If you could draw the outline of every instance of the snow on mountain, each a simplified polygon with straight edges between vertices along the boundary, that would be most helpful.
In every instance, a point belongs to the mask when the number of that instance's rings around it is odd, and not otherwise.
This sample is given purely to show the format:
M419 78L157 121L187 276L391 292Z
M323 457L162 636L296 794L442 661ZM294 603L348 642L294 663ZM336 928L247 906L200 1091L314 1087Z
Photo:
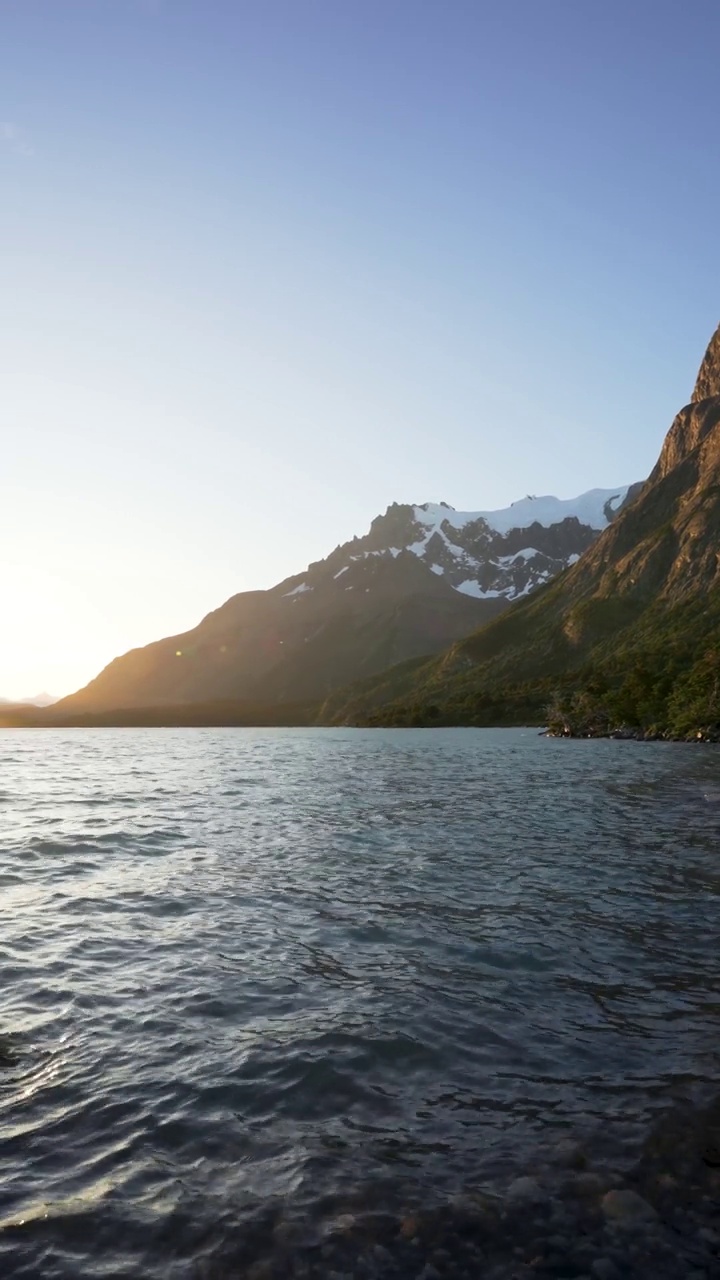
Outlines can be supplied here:
M444 503L427 503L413 509L416 521L429 528L440 530L444 523L458 529L482 519L495 533L506 534L512 529L524 529L537 523L546 528L570 518L575 518L581 523L599 532L609 524L627 496L629 484L613 489L593 489L575 498L563 500L550 495L538 497L529 495L513 503L507 508L494 511L460 512Z
M86 688L60 703L61 713L165 706L230 700L261 704L309 702L325 698L337 689L405 661L437 653L498 616L510 603L548 582L592 546L601 525L612 518L628 489L610 491L593 491L571 501L526 498L505 511L458 513L445 504L393 504L373 521L367 533L335 548L328 556L265 591L242 592L230 598L186 634L167 638L113 660Z
M372 576L373 563L379 571L392 560L397 562L397 574L410 571L410 558L421 563L448 588L478 600L515 600L544 584L577 559L613 519L635 486L622 485L612 489L593 489L572 499L528 496L499 511L458 512L446 503L392 504L383 515L375 519L368 534L336 549L328 559L312 566L302 580L292 579L293 590L284 593L297 596L311 585L330 572L335 583L343 576L342 589L355 585L371 591L380 580Z

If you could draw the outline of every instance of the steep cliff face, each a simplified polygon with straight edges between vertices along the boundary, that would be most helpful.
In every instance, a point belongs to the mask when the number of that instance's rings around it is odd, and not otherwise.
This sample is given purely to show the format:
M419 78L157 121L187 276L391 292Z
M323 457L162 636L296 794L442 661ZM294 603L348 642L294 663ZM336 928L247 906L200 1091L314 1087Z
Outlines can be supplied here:
M720 395L720 324L711 339L700 367L691 401L696 402Z
M700 709L706 705L708 718L720 717L720 659L718 655L718 627L720 623L720 332L718 328L703 360L691 402L680 411L667 434L658 462L647 482L574 566L524 603L516 604L498 619L418 670L399 671L397 685L385 677L381 693L370 684L335 698L326 711L327 717L354 720L375 716L402 723L410 716L421 722L428 707L445 720L486 722L528 716L541 719L550 692L556 685L599 688L609 707L625 708L625 718L680 723L684 696ZM632 700L627 690L642 669L645 693ZM623 718L611 710L607 719Z

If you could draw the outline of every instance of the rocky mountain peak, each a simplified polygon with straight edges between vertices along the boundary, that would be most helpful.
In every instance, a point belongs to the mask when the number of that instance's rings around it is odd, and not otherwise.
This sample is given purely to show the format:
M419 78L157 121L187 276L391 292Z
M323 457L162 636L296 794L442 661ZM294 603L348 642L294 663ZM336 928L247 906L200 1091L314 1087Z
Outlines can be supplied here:
M720 396L720 324L711 339L700 367L692 397L693 403L705 400L712 397Z
M445 502L395 503L373 521L367 533L336 547L328 556L266 591L238 593L189 632L164 639L118 658L84 689L59 704L59 715L142 706L156 707L250 699L254 705L323 700L333 690L407 660L436 653L498 615L512 601L528 595L574 563L616 517L634 487L622 486L607 490L595 489L571 499L527 495L503 510L459 512Z
M710 340L700 367L690 403L684 406L677 415L665 439L658 462L649 479L656 481L670 474L684 460L687 465L695 468L695 481L709 460L703 455L711 453L710 463L714 465L720 446L717 430L720 419L720 325Z
M525 596L577 561L601 531L611 523L638 486L623 486L608 490L595 489L571 499L529 495L500 510L463 512L444 502L427 502L417 505L394 503L372 522L369 533L338 548L326 560L310 566L306 574L297 576L276 590L295 599L332 584L335 592L377 591L381 580L394 583L393 590L417 589L422 581L417 569L423 570L425 585L435 596L440 586L481 601L507 602Z
M515 602L493 621L420 667L399 667L375 683L368 681L329 700L323 713L329 723L442 724L554 723L583 736L617 731L656 737L662 732L697 739L720 737L720 345L720 327L707 347L691 402L682 407L666 437L658 463L639 491L631 489L622 504L611 501L609 522L573 569L524 601L522 589L505 595ZM523 500L525 521L540 500ZM527 530L527 546L539 546L534 533Z

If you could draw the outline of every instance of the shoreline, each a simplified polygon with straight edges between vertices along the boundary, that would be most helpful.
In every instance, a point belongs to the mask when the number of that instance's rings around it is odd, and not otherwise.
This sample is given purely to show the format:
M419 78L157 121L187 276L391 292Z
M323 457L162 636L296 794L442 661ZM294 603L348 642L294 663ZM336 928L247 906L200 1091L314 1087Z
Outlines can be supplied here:
M0 715L0 730L115 729L243 728L308 728L326 730L340 729L405 730L463 729L472 730L505 730L520 729L536 731L539 738L561 740L599 740L671 743L682 743L688 745L720 744L720 730L701 728L685 734L675 734L657 729L646 730L625 728L603 731L572 731L568 729L557 730L528 723L479 725L460 722L411 725L406 722L379 724L375 723L327 724L299 716L210 715L198 711L169 715L154 708L125 714L102 714L53 719L43 715Z
M569 1133L509 1172L502 1182L467 1185L454 1194L419 1204L411 1200L402 1208L390 1205L379 1187L363 1187L322 1207L317 1216L272 1210L250 1227L246 1241L221 1244L212 1261L212 1276L242 1280L391 1280L475 1280L554 1280L562 1276L578 1280L712 1280L720 1274L720 1096L705 1104L680 1103L660 1111L628 1161L592 1158L592 1140L581 1141Z
M621 728L602 732L584 732L541 730L539 735L548 738L570 740L585 740L589 739L623 741L681 743L689 745L716 744L720 742L720 730L699 729L683 735L679 735L654 729L645 731Z

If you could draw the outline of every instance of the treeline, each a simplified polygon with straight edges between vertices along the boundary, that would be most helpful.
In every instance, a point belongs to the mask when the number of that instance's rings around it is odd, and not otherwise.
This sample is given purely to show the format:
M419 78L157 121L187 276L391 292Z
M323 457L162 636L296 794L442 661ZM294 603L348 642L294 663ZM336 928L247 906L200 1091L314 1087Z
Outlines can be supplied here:
M650 635L642 647L618 648L603 659L574 670L533 680L486 685L481 671L463 681L463 687L432 691L418 691L418 696L402 698L369 714L363 722L370 725L440 726L445 725L492 726L527 725L547 726L551 732L565 736L602 736L616 734L651 737L720 739L720 646L717 629L707 627L707 618L698 621L697 629L663 627L654 639Z
M556 689L547 706L546 721L551 732L571 736L596 736L627 732L649 737L694 738L720 739L720 652L714 647L705 650L699 658L686 664L680 663L677 655L660 652L640 658L624 671L601 670L587 673L571 689Z
M214 702L155 707L124 708L99 712L82 713L75 711L69 714L53 707L45 709L22 706L0 708L0 727L27 728L182 727L299 727L313 724L318 710L316 703L255 704L247 702L219 701Z

